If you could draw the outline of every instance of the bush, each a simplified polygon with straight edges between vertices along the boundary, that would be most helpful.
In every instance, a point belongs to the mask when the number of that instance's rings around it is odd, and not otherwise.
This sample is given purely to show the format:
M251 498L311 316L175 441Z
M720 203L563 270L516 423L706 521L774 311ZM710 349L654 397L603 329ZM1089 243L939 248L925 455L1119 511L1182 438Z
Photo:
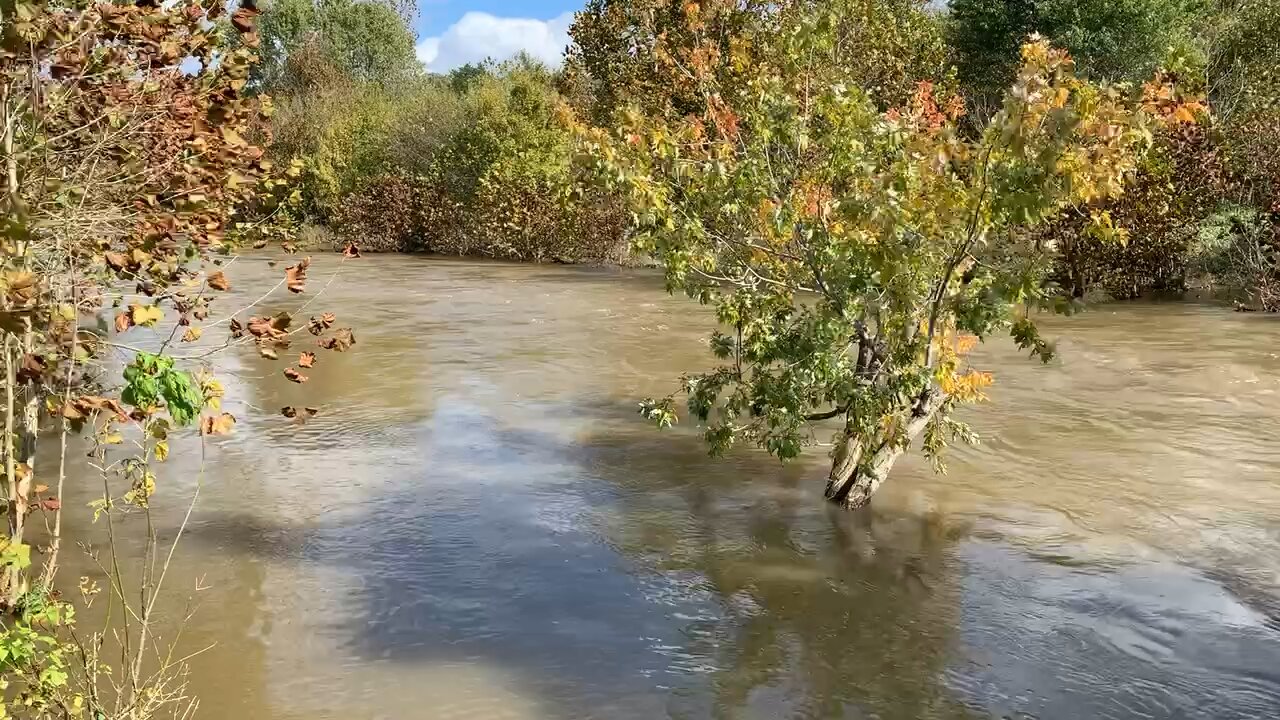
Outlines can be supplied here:
M314 217L372 251L422 251L543 262L619 262L625 258L625 218L618 203L597 190L583 191L574 179L568 133L556 116L560 100L550 71L525 57L497 66L473 67L453 78L422 78L393 85L352 84L299 98L280 114L279 131L289 139L277 146L305 157L303 189Z

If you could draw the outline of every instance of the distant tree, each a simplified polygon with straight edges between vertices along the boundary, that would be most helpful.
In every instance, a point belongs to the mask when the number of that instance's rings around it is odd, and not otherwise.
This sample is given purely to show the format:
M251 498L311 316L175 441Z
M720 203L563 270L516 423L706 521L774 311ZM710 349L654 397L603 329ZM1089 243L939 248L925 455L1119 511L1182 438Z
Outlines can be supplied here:
M714 0L695 4L676 0L589 0L569 31L573 42L567 52L565 76L586 86L584 111L597 123L606 124L617 110L632 104L646 111L677 116L697 111L702 93L695 78L681 68L709 63L722 86L751 82L755 53L767 38L759 37L778 18L800 16L827 5L841 9L830 37L832 62L842 65L881 108L906 102L919 80L943 81L949 74L947 52L937 15L926 11L922 0L785 0L781 2Z
M451 90L458 94L465 94L482 78L491 73L486 63L468 63L449 72L447 76L447 81Z
M947 18L947 39L952 48L960 79L972 102L985 110L997 107L1005 91L1014 81L1019 65L1019 48L1032 33L1039 33L1071 53L1082 73L1096 81L1146 81L1173 49L1187 46L1193 25L1204 16L1205 0L950 0Z
M992 378L965 359L975 342L1003 329L1020 345L1047 362L1054 350L1037 332L1032 313L1060 302L1045 280L1054 252L1025 230L1072 207L1119 195L1149 139L1148 116L1120 92L1081 80L1066 53L1040 41L1025 46L1012 90L980 136L968 140L954 128L961 106L925 81L906 106L881 113L864 90L841 74L836 33L850 10L839 4L764 20L745 91L719 82L726 59L694 47L685 56L707 61L684 67L702 90L700 112L680 119L626 113L616 132L579 128L585 152L597 163L601 179L625 195L635 218L634 244L663 262L669 287L715 307L720 327L709 341L722 366L684 377L680 389L714 453L746 441L788 460L819 440L817 422L838 421L826 496L850 508L868 503L906 448L921 435L925 452L936 461L950 438L973 439L972 431L951 416L958 405L979 400ZM676 422L675 395L642 403L642 413L662 426Z
M311 66L288 62L294 54L306 48L310 62L326 64L348 78L361 81L382 81L416 71L415 37L404 10L381 0L272 0L264 5L260 26L260 61L254 71L253 79L258 86L269 90L294 81L288 77L291 72L305 72Z

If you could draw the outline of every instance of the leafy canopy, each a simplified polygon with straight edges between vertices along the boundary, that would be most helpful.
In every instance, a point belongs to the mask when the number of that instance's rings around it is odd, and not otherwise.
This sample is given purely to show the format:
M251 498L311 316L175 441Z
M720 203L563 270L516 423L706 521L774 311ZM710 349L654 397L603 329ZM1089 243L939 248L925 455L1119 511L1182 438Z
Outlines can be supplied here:
M1123 92L1081 80L1069 55L1039 39L1021 49L1022 65L1001 109L975 140L956 131L962 103L922 82L906 106L881 113L863 89L850 82L837 58L841 8L834 7L793 16L775 15L750 68L683 66L703 87L701 113L674 121L631 112L614 132L581 128L580 136L602 179L625 195L635 216L635 245L664 263L668 285L714 307L720 326L710 340L720 366L684 377L681 387L714 452L747 440L786 460L814 441L812 420L843 418L842 438L857 445L856 465L868 472L928 427L926 449L936 454L950 432L968 435L948 418L955 404L979 400L991 377L970 367L964 357L977 339L1010 329L1018 344L1047 361L1053 350L1036 332L1030 312L1057 300L1044 275L1053 249L1037 244L1025 230L1063 210L1118 195L1150 137L1147 115ZM675 422L673 397L645 402L643 412L660 424Z

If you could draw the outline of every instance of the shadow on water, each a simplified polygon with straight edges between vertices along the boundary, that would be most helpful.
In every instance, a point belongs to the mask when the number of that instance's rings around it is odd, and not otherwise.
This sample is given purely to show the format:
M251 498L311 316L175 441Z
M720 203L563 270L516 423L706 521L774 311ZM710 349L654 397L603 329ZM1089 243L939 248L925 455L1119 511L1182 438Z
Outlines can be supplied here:
M469 662L500 667L533 695L548 717L649 717L948 718L966 714L941 682L959 613L954 545L964 529L947 527L937 518L869 513L857 516L834 512L814 502L812 479L802 468L783 468L747 453L722 461L709 460L694 435L657 435L632 419L628 402L578 403L574 416L591 418L570 436L543 428L512 426L463 403L443 402L415 440L421 463L400 469L416 477L385 482L391 491L362 503L354 512L291 527L275 525L252 513L209 517L194 530L195 542L216 543L222 551L309 564L333 564L355 576L341 616L322 632L345 638L343 650L361 661L435 665Z
M972 533L968 521L886 507L855 515L832 510L815 499L814 466L780 466L748 451L712 461L691 432L657 434L632 418L629 402L610 399L538 407L540 420L510 421L460 396L442 398L431 417L403 436L414 456L380 469L384 491L307 523L280 526L253 514L212 516L195 529L196 542L217 542L222 551L326 569L338 577L342 612L307 618L307 626L333 640L351 664L493 668L536 709L514 717L685 718L788 718L1131 717L1248 718L1280 706L1280 679L1274 666L1280 634L1215 581L1183 567L1142 565L1107 569L1044 562Z

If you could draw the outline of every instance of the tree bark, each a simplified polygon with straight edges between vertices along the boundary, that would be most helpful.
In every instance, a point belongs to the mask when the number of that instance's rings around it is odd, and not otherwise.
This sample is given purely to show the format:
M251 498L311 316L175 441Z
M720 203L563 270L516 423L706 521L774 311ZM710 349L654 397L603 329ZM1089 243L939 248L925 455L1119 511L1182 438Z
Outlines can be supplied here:
M889 442L878 433L869 442L848 425L834 451L832 468L828 478L825 495L828 500L851 510L866 506L885 480L895 464L910 444L924 429L941 407L947 396L935 388L911 411L903 434L894 442ZM870 455L866 454L868 447L872 448Z

